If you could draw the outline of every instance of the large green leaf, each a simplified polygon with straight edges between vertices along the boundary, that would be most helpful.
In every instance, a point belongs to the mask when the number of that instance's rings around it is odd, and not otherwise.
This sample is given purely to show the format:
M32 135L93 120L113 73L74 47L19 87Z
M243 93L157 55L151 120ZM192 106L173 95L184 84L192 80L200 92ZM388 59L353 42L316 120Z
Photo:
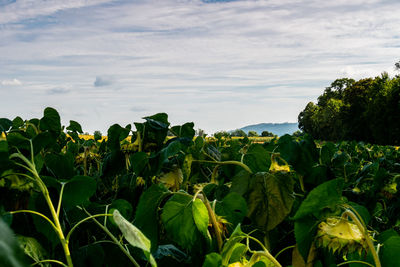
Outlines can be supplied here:
M227 241L226 241L224 245L221 253L222 259L222 263L225 267L226 264L227 266L230 261L232 257L235 257L234 253L237 248L238 244L242 244L240 243L245 237L246 239L246 234L242 232L240 225L241 224L238 224Z
M295 221L294 226L294 232L296 240L298 247L297 245L298 250L305 261L307 261L309 252L312 244L314 240L314 238L317 228L318 221L316 220L311 216L307 216Z
M72 179L70 178L74 176L74 158L72 154L68 152L64 154L62 153L59 154L53 153L46 154L45 159L44 157L45 164L50 172L51 173L56 177L59 179Z
M250 178L250 184L248 193L246 195L248 210L248 216L256 226L268 231L276 227L290 212L295 198L292 196L294 184L291 174L287 172L278 172L276 173L257 173Z
M213 252L211 253L206 255L204 262L202 266L203 267L218 267L222 266L222 259L221 255L215 252Z
M222 201L217 202L215 209L216 214L225 218L229 223L229 227L232 231L238 224L242 222L243 218L247 215L247 207L246 200L236 192L232 192L224 197Z
M307 196L300 206L293 219L297 220L302 218L311 214L318 218L320 217L320 212L326 209L330 209L334 210L339 204L344 203L341 197L343 188L344 180L340 178L338 179L330 180L318 186L311 191Z
M35 238L24 236L18 235L17 238L18 242L20 246L23 250L25 254L31 258L36 264L40 261L47 259L47 252L42 246Z
M151 246L151 241L135 226L128 221L120 214L118 210L114 210L113 215L114 220L118 226L126 240L133 246L142 249L148 260L152 266L157 266L157 265L151 253L150 254Z
M17 242L11 229L5 224L0 217L0 266L5 267L23 267L28 266L24 261L23 253L20 248Z
M270 156L270 152L269 154L267 150L265 150L261 144L252 144L248 149L244 157L243 163L247 165L254 173L259 172L267 172L269 169L271 163Z
M6 118L0 118L0 135L3 132L5 132L9 130L10 129L12 125L12 121Z
M89 199L96 191L97 186L96 181L93 177L85 176L76 176L71 179L67 181L64 188L64 192L62 200L65 208L72 208L78 205L85 205L89 203Z
M195 134L195 130L193 129L194 125L193 121L189 123L186 123L180 126L175 126L171 127L171 131L178 137L186 137L192 139L194 139L193 138Z
M112 214L115 209L119 211L123 217L128 219L129 220L132 216L133 207L132 206L127 200L123 199L117 199L112 202L112 203L108 208L110 214ZM113 217L108 217L108 218L111 222L115 224Z
M120 141L124 140L128 135L130 131L131 130L122 127L118 124L115 124L110 127L109 128L107 134L108 138L107 142L107 146L111 151L115 151L120 150Z
M81 125L77 122L72 120L70 120L70 124L66 129L73 132L81 133L81 134L83 133Z
M383 243L381 258L382 262L382 266L385 267L398 266L400 262L400 236L393 236L389 238Z
M149 161L147 153L143 152L136 152L138 153L134 153L130 158L130 160L132 167L133 171L138 175L140 175L148 163Z
M59 113L53 108L49 107L46 107L44 111L44 115L42 119L40 119L40 123L39 126L42 131L48 131L53 132L58 135L61 131L61 122Z
M52 148L56 146L56 138L55 138L48 132L41 132L34 137L32 141L33 143L34 153L35 155L39 153L42 149L48 149Z
M136 210L135 219L135 223L138 228L142 230L145 235L151 240L152 246L153 251L157 249L158 240L159 220L158 212L161 201L171 194L164 186L154 184L145 191L141 196Z
M197 243L204 239L200 236L208 236L207 227L209 220L208 213L206 207L199 199L193 200L192 196L180 193L175 195L170 199L168 200L163 209L161 216L163 224L167 233L176 243L184 248L190 249Z

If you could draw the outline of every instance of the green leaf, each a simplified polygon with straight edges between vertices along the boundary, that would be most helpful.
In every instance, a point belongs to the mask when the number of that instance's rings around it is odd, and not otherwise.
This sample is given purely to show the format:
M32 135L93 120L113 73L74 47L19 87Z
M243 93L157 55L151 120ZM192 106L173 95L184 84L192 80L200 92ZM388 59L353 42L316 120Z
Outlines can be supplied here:
M93 177L85 176L76 176L71 179L67 181L64 188L64 192L62 200L65 208L72 208L78 205L85 205L89 203L89 199L96 191L97 183Z
M200 199L195 199L192 204L192 208L193 218L196 225L198 231L207 239L211 239L210 234L209 236L208 227L209 217L207 209L204 204Z
M293 219L297 220L311 214L318 218L320 217L320 212L325 209L335 209L339 204L343 203L342 198L341 199L343 189L344 179L339 178L339 179L330 180L318 186L311 191L307 196L300 206Z
M222 258L220 254L213 252L211 253L206 255L205 260L202 266L203 267L218 267L222 266Z
M142 230L145 235L151 240L152 246L153 251L157 249L158 239L159 220L158 213L159 205L165 198L171 194L165 187L158 185L154 184L146 190L141 196L136 210L135 219L135 223L138 228Z
M233 256L234 258L234 252L240 242L245 238L246 238L246 234L242 232L240 225L241 224L238 224L227 241L224 245L221 253L222 259L222 265L228 265L228 264Z
M47 167L52 174L59 179L69 179L74 176L74 158L72 154L68 152L64 154L60 153L61 154L52 153L46 154L44 160Z
M192 154L188 154L184 156L186 157L185 158L183 164L182 169L184 180L184 181L188 181L190 177L191 171L191 167L193 160L193 158Z
M229 260L229 263L239 262L248 250L248 249L247 245L240 243L236 243L233 248L231 256Z
M6 118L0 118L0 135L2 132L6 132L11 128L12 124L12 121Z
M190 259L190 256L183 252L172 244L167 244L165 245L160 245L155 253L153 254L155 259L161 259L168 258L172 259L176 262L181 263L189 263Z
M118 124L113 124L108 130L107 134L108 138L107 143L107 147L112 151L119 151L120 149L120 141L124 140L129 134L129 129L123 128Z
M60 134L61 130L61 122L59 113L53 108L49 107L46 107L44 111L44 115L42 119L40 119L40 123L39 126L40 130L44 131L48 131L56 133L57 135Z
M244 157L243 162L245 164L255 173L260 172L267 172L269 169L271 163L270 158L270 152L269 154L267 150L265 150L261 144L252 144L248 149Z
M83 133L81 125L77 122L72 120L70 120L70 124L66 129L73 132L77 132L81 134Z
M30 150L30 144L29 139L22 134L22 132L11 132L7 134L7 140L10 147L16 147L21 150Z
M380 233L377 239L380 242L378 243L383 243L387 241L390 238L394 236L399 236L399 235L394 229L390 229L385 231L381 233Z
M133 171L138 175L140 175L143 170L149 162L148 156L147 153L143 152L136 152L138 153L134 153L130 158L130 161L132 165Z
M29 265L24 262L24 259L23 253L20 248L17 242L11 229L5 224L0 217L0 266L7 267L25 267Z
M215 209L217 215L222 216L229 222L229 227L232 231L238 224L242 222L243 218L247 215L247 207L246 200L241 196L238 193L232 192L225 196L221 202L217 202Z
M400 236L393 236L389 238L383 243L383 244L381 256L382 265L383 267L398 266L398 265L400 261Z
M276 227L290 212L295 198L292 196L294 184L293 178L292 178L290 173L284 172L278 172L276 173L257 173L250 178L250 183L249 190L245 197L247 201L248 211L247 215L253 222L256 226L268 231Z
M12 127L13 129L17 129L23 126L24 124L24 120L20 117L18 116L14 118L12 122Z
M42 260L47 259L47 252L35 238L18 235L17 238L18 242L20 246L23 250L25 254L31 258L36 263Z
M163 148L160 152L160 161L161 163L165 163L168 162L168 159L173 156L180 152L182 148L181 143L178 141L174 141L176 142L171 142L167 147Z
M162 221L168 236L178 244L184 248L191 249L194 245L202 240L201 236L205 236L206 231L205 227L209 220L206 208L202 202L194 201L192 196L180 193L175 195L170 199L168 200L163 209L161 216ZM194 214L194 212L200 212L200 215Z
M335 144L331 142L326 142L322 147L320 151L320 155L321 163L327 166L330 166L331 162L331 160L333 157L335 153L336 149Z
M195 130L193 129L194 125L193 121L188 123L183 124L185 125L179 126L175 126L171 127L171 131L178 137L185 137L190 139L194 139L193 138L195 134Z
M125 238L132 246L139 248L143 250L145 255L152 266L157 266L156 262L150 252L151 250L151 241L135 226L128 221L120 214L118 210L114 210L113 215L114 220Z
M34 153L35 155L39 153L42 149L47 149L52 147L56 145L56 138L55 138L48 132L41 132L34 137L32 141L33 143Z
M294 226L294 232L296 240L298 247L297 245L298 250L303 258L304 261L307 262L308 256L312 243L313 243L315 234L317 229L317 225L318 221L316 221L313 217L309 216L307 216L295 221Z
M349 205L356 210L356 212L360 215L362 220L363 220L366 225L368 225L371 218L371 216L367 208L366 207L353 202L349 202Z
M109 211L108 213L112 214L115 209L119 211L122 215L125 218L130 219L132 216L133 207L132 206L127 200L123 199L115 199L109 207ZM115 224L113 217L108 217L108 218L111 222Z

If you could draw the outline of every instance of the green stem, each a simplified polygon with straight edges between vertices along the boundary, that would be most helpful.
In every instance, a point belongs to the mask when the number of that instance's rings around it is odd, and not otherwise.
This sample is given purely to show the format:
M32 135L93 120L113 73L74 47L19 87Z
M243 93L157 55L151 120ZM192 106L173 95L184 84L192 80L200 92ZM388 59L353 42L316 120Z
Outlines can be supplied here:
M337 264L336 266L339 266L337 267L353 263L357 263L362 264L369 266L374 267L373 265L367 262L362 261L352 260L353 261L348 261Z
M57 228L54 224L48 217L41 213L35 211L29 210L16 210L18 211L14 211L10 212L10 214L25 213L29 213L37 215L43 218L49 222L52 227L56 232L56 234L58 230Z
M193 160L193 162L208 163L222 165L236 165L241 167L251 174L252 174L252 172L250 168L245 164L241 162L237 161L216 161L198 160Z
M112 240L122 251L136 267L140 267L140 266L136 261L130 254L123 246L118 240L110 231L94 218L91 218L99 227L103 229L103 230ZM92 216L91 214L84 209L83 209L86 214L90 216Z
M286 247L279 251L275 256L275 258L276 258L285 251L289 249L295 248L295 245L291 245L291 246Z
M57 217L59 217L59 215L61 207L62 199L64 188L66 183L62 183L61 186L60 194L59 199L57 210Z
M69 266L60 261L48 259L47 260L43 260L39 261L36 262L31 265L32 266L42 263L55 263L61 265L65 267L67 267Z
M33 174L33 178L37 183L44 197L49 208L54 222L55 230L58 236L64 251L68 266L71 267L73 266L72 260L69 248L68 243L65 239L64 235L59 219L58 215L51 200L48 190L46 186L40 177L36 169L34 162L30 162L21 152L10 155L10 159L14 158L18 158L22 160L27 166L21 164L15 163L18 165L26 169ZM31 145L31 150L33 150L32 143Z
M280 263L274 258L262 243L257 239L249 235L246 237L249 239L251 239L256 242L261 246L264 251L262 252L254 252L253 256L258 253L260 256L264 256L268 258L269 260L275 264L275 266L282 267Z
M218 175L218 170L220 165L216 165L213 170L211 177L211 181L210 182L212 183L216 183L216 178Z
M215 235L216 235L219 252L221 252L223 243L222 236L222 232L219 226L216 218L215 213L212 209L208 200L204 192L202 192L202 195L198 195L197 197L204 203L206 207L212 224L215 231Z
M93 218L99 217L103 217L112 216L112 214L95 214L97 215L93 215L89 217L83 219L76 224L74 226L69 232L67 235L66 240L68 243L69 241L71 236L74 230L81 224Z
M369 236L366 228L365 225L363 225L357 217L352 211L348 209L342 213L342 217L345 216L349 216L354 222L361 231L365 238L370 251L373 257L375 264L376 267L381 267L381 264L379 258L372 242L372 241Z

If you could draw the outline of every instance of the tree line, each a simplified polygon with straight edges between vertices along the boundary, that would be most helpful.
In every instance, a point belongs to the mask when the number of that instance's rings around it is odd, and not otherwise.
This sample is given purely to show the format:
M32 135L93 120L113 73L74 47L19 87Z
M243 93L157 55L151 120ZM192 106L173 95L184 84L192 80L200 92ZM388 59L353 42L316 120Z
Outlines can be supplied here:
M334 141L345 140L351 140L362 141L377 144L381 144L400 145L400 76L398 75L392 78L386 73L382 73L381 76L356 80L347 78L337 79L328 87L324 90L323 94L318 97L317 103L309 102L305 108L298 116L299 128L317 139ZM400 70L400 64L395 63L396 68Z

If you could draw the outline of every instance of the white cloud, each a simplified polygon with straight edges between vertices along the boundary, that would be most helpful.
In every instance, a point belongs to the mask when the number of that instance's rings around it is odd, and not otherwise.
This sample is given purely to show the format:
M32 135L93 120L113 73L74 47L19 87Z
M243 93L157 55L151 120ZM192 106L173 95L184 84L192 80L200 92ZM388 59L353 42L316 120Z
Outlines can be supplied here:
M15 79L9 80L3 80L1 81L1 85L8 86L15 86L22 85L21 81L18 81L20 80L13 78Z

